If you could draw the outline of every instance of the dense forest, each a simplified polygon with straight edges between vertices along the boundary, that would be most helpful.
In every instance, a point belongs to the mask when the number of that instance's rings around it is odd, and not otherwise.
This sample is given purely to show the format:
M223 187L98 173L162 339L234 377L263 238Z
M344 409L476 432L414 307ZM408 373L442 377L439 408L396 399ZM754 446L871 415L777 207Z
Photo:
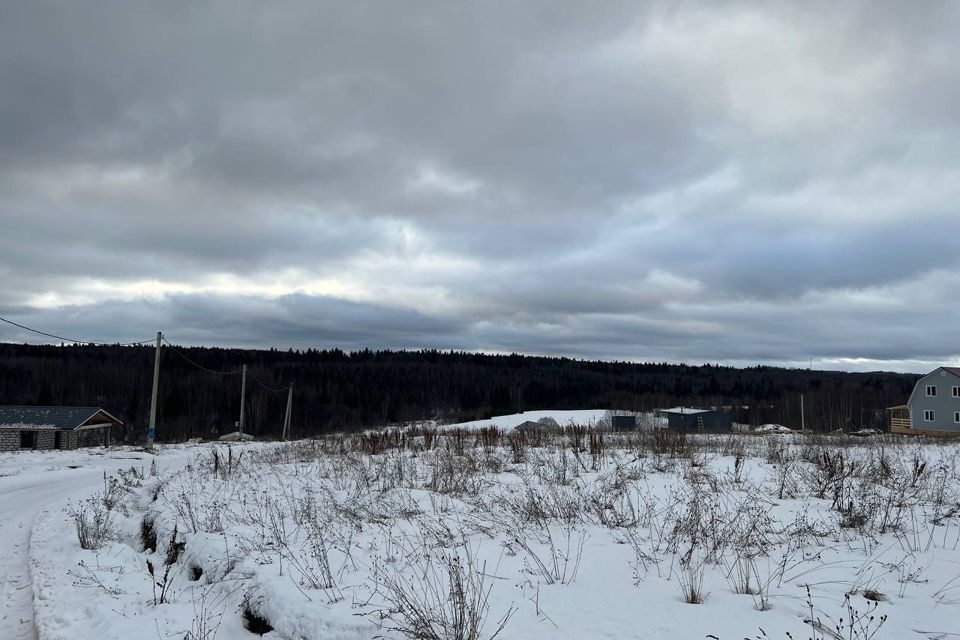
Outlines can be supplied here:
M240 365L247 364L246 423L248 432L265 436L278 434L283 421L289 382L295 386L292 425L296 436L423 419L458 421L542 408L597 408L645 410L677 406L731 406L736 421L749 424L772 422L800 426L800 397L804 396L806 427L821 430L885 426L885 407L905 402L918 376L892 373L854 373L762 367L740 369L711 365L605 362L558 358L431 351L250 350L242 349L163 347L159 395L158 439L172 441L233 431L240 412ZM148 420L154 356L154 347L88 346L47 346L0 344L0 404L101 406L126 422L128 442L143 438Z

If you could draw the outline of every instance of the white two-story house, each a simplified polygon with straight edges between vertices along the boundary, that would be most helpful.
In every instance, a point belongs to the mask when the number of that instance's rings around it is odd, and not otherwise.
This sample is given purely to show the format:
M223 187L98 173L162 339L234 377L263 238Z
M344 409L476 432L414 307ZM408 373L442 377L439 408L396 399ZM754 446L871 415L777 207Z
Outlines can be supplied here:
M906 433L925 430L960 433L960 367L941 367L919 379L906 406L891 408L891 432Z

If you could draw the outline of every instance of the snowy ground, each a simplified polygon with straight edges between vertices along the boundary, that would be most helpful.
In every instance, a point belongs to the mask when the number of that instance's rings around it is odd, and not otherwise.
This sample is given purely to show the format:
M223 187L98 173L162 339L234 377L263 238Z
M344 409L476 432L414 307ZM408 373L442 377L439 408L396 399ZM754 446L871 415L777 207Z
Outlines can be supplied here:
M69 452L22 452L0 454L0 591L0 638L18 640L35 638L29 554L31 534L37 517L48 509L57 509L71 500L86 497L103 487L103 473L114 475L118 469L136 465L148 465L156 458L161 469L172 469L185 463L192 454L181 448L166 449L166 455L151 456L124 448L106 449L87 449Z
M95 498L67 509L47 509L37 517L30 549L40 639L184 638L208 640L249 638L259 622L274 627L265 637L289 639L432 638L492 638L554 638L885 639L960 640L960 445L919 440L880 438L865 440L787 436L731 435L684 439L660 432L632 435L579 432L507 435L478 429L475 434L357 435L279 445L202 445L190 466L154 477L128 472ZM75 525L78 512L105 536L89 550L80 549Z

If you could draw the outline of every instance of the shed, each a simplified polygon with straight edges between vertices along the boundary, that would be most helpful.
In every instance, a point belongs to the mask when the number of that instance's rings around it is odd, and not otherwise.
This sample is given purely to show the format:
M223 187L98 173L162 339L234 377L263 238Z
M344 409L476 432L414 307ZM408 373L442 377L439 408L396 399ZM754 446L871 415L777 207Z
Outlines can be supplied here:
M247 433L242 433L238 431L235 431L230 433L223 435L219 437L219 441L229 442L248 441L254 441L255 437Z
M124 423L100 407L36 406L0 406L0 451L31 450L73 449L84 446L109 445L111 428L120 428Z
M662 416L666 416L669 428L674 429L711 431L732 431L733 424L731 415L719 409L705 409L685 407L678 407L658 411Z
M523 422L515 427L514 429L518 431L540 431L544 429L545 425L540 423L528 420Z
M635 430L637 427L637 420L635 415L613 415L611 418L611 426L614 431L620 431Z

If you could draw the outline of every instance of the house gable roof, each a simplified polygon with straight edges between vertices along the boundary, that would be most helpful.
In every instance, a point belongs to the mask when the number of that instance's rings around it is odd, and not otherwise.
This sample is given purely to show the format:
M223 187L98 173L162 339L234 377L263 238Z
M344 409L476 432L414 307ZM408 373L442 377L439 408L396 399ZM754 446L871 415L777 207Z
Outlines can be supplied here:
M938 367L938 368L923 376L918 379L911 393L907 402L907 406L913 407L915 397L919 397L918 390L926 383L927 379L939 372L945 372L958 378L960 378L960 367Z
M39 429L72 430L95 424L111 424L119 426L124 423L99 407L37 406L0 406L0 429Z

